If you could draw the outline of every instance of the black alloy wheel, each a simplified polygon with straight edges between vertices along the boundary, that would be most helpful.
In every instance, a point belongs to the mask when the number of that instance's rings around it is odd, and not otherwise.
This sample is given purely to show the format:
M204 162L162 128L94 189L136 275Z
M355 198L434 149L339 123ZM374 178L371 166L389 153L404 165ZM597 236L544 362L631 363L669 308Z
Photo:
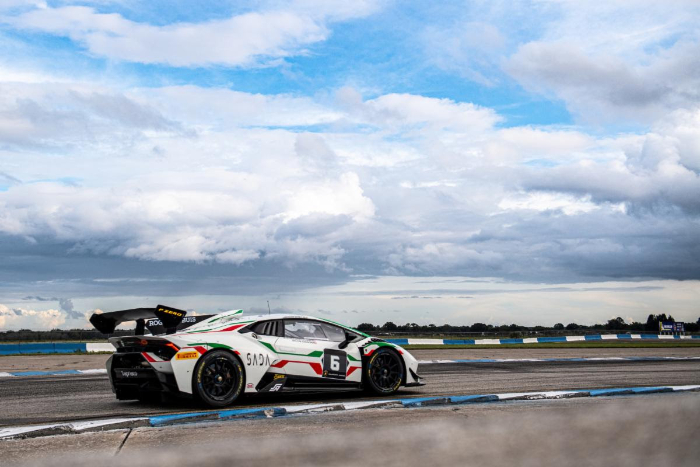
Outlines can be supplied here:
M374 392L378 394L386 395L395 393L401 385L404 379L404 372L400 357L397 352L389 348L384 347L375 351L367 361L365 373L365 379L366 385Z
M243 389L244 378L242 365L238 359L230 353L222 350L215 350L204 355L196 365L194 375L194 387L196 395L207 405L214 407L223 407L231 404L238 398Z

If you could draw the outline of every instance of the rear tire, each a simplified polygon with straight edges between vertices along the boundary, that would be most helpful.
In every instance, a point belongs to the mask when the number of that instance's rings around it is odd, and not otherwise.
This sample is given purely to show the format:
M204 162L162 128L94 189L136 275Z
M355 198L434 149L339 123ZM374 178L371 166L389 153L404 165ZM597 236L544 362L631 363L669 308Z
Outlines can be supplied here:
M242 393L244 386L244 371L241 362L231 353L221 350L215 350L205 354L195 365L193 385L195 395L206 405L212 407L224 407L233 403Z
M365 387L375 394L384 395L391 395L398 391L400 387L405 381L405 374L400 355L392 349L383 347L378 349L366 360L363 377Z

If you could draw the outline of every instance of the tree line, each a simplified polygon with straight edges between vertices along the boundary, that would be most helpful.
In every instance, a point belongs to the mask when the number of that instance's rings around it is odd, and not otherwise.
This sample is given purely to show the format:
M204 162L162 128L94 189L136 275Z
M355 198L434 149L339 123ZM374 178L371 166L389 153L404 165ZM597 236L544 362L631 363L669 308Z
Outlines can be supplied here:
M371 334L397 333L412 334L488 333L510 335L517 335L532 332L555 332L560 333L566 331L574 332L597 331L622 331L658 333L660 321L676 322L671 315L661 314L650 314L645 323L635 322L627 323L620 317L608 320L605 324L583 325L575 323L564 324L559 322L553 326L536 326L528 327L515 324L505 325L492 325L478 322L471 325L455 326L447 324L441 325L430 324L426 325L419 325L415 323L408 323L403 325L387 322L382 325L375 325L368 323L362 323L357 326L358 330ZM97 331L80 329L66 330L55 329L50 331L34 331L27 329L0 332L0 342L37 342L68 341L102 341L106 336ZM685 323L685 332L700 332L700 317L696 323ZM116 330L114 336L133 335L134 330Z
M636 322L626 323L624 319L620 317L608 320L607 322L590 325L571 323L566 324L558 323L553 326L532 326L528 327L515 324L505 325L494 325L477 322L471 325L455 326L447 324L441 325L430 324L426 325L419 325L415 323L409 323L402 325L387 321L384 325L375 325L368 323L362 323L357 326L358 330L371 334L372 332L391 333L502 333L561 331L628 331L657 333L659 329L659 322L675 322L674 316L663 314L649 314L646 322ZM689 322L684 323L686 332L700 332L700 317L695 323Z

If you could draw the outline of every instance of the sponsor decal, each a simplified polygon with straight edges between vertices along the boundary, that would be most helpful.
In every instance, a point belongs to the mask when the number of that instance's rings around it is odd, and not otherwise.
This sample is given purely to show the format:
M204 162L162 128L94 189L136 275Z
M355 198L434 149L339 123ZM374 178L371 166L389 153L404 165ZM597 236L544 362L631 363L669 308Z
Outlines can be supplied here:
M314 340L308 339L289 338L287 339L293 342L305 343L306 344L308 343L317 344L318 342Z
M276 374L273 376L273 380L285 378L286 375L280 374Z
M122 377L127 378L134 377L138 377L138 372L134 371L127 371L121 370L123 371L120 371Z
M251 388L255 387L253 385L253 383L247 383L246 388Z
M269 356L269 355L251 353L247 353L246 356L247 366L270 366L271 362Z
M169 309L163 308L159 308L158 311L168 314L170 314L178 317L182 317L183 315L183 313L174 311Z
M163 324L161 320L156 318L152 319L149 319L146 324L148 327L163 326ZM194 316L187 316L182 319L182 323L196 323L198 317Z
M196 359L199 357L199 353L196 351L184 351L186 352L180 352L175 355L176 360L183 360Z
M276 392L280 390L278 389L281 389L283 385L283 383L277 383L279 384L275 384L269 391L270 392Z

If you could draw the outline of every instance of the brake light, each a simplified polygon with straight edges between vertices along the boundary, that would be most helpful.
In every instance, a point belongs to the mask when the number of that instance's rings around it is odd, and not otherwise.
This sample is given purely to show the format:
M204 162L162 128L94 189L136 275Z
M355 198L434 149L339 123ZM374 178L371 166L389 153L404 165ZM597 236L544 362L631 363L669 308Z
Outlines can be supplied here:
M171 348L177 352L181 349L173 343L167 343L166 346Z

